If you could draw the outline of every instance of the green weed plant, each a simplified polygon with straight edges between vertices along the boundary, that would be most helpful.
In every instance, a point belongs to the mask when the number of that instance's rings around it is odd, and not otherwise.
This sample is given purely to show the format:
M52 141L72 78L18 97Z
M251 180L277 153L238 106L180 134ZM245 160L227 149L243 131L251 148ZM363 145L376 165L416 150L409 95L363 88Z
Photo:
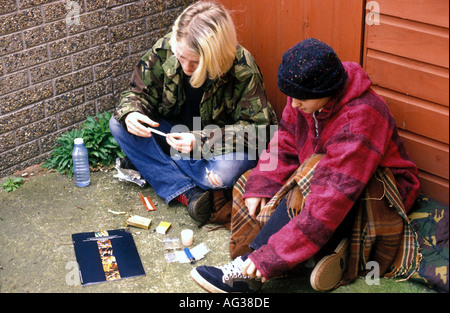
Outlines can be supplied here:
M21 187L23 183L23 178L21 177L17 177L13 179L10 177L8 177L6 181L2 183L2 186L5 191L9 192L14 191Z

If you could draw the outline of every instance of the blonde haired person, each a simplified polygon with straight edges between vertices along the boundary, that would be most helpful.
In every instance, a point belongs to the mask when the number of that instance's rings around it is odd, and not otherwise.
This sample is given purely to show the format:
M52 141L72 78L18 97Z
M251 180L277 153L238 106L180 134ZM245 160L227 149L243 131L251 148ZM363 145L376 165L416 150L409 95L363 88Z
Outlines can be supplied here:
M189 215L195 220L201 223L207 222L211 214L211 190L232 187L239 176L257 164L258 144L266 145L269 139L267 135L268 126L277 124L276 116L267 99L263 79L257 64L249 52L237 43L235 27L228 11L220 3L199 1L185 9L174 24L172 32L160 39L142 58L135 67L130 83L131 89L123 93L118 107L110 123L111 132L127 156L122 166L136 168L158 194L169 204L175 199L187 206ZM167 133L167 137L152 134L151 127ZM265 143L255 138L264 133Z
M199 63L197 69L193 73L190 82L194 88L198 88L202 86L207 79L216 79L227 73L231 68L236 58L237 42L235 27L231 17L227 11L220 5L209 2L199 2L197 5L193 6L180 15L176 21L173 28L173 35L171 39L172 52L177 56L183 67L183 59L180 52L185 48L199 57Z

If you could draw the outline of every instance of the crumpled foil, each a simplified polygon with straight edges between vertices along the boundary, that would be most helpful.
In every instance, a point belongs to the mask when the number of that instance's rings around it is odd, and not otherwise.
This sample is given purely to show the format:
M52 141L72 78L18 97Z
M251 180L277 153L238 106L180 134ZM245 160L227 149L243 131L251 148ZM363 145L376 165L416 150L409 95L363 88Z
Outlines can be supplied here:
M118 172L117 174L112 177L114 177L119 179L119 181L125 181L137 184L141 187L145 186L147 182L146 181L141 175L138 171L130 169L124 169L120 167L121 162L119 158L117 158L115 168L116 168Z

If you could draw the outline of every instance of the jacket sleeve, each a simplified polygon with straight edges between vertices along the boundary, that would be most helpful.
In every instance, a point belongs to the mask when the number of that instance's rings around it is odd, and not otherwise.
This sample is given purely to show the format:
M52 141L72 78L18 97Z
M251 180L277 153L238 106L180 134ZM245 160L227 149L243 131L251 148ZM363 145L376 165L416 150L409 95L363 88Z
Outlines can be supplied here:
M267 150L262 153L257 166L252 172L247 181L243 198L256 197L272 198L300 165L298 157L298 153L296 145L296 133L300 136L307 136L307 134L297 132L297 116L298 112L291 107L291 100L289 97L283 113L279 128L270 142Z
M163 61L161 53L157 48L161 46L166 39L162 38L154 45L152 49L147 52L135 66L130 82L130 89L122 93L119 104L113 116L120 122L123 122L127 114L134 112L139 112L152 118L156 117L158 113L157 110L158 105L161 101L163 85L163 72L162 65Z
M256 266L266 278L277 276L310 258L322 248L353 206L379 165L385 153L397 153L393 151L387 151L396 123L388 116L390 112L381 112L369 106L359 105L360 109L347 112L324 145L325 155L317 165L311 182L310 193L306 198L304 207L299 215L290 220L282 229L270 237L268 243L250 255Z

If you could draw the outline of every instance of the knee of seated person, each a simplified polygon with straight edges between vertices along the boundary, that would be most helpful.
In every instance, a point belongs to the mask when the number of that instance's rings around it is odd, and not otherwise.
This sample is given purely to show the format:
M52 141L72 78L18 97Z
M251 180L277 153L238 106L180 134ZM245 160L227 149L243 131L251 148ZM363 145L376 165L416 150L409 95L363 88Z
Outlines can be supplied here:
M113 117L112 116L109 122L109 126L111 134L115 137L119 135L119 134L125 130L119 122Z
M111 133L113 133L117 131L115 130L119 127L121 127L120 123L113 117L111 117L109 121L109 126Z
M235 178L231 175L227 175L227 173L217 173L213 171L211 171L207 176L208 181L211 186L212 189L226 189L232 187L234 184Z

